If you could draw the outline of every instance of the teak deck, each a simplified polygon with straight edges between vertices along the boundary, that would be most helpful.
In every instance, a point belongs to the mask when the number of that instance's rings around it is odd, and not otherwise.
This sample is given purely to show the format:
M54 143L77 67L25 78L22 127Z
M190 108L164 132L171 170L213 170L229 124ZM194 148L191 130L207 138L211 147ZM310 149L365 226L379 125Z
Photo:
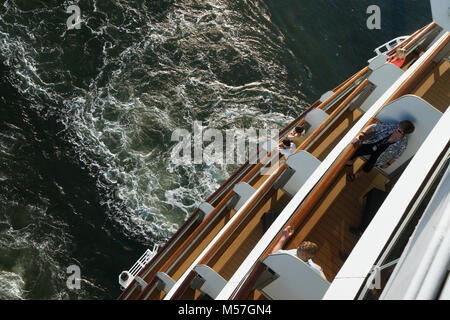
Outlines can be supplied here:
M413 94L421 97L441 112L445 112L450 103L450 63L444 59L440 63L435 66L428 76L424 78L422 82L417 86L413 92Z
M378 170L373 170L368 174L362 174L360 178L350 183L346 181L346 174L344 171L335 182L327 194L310 214L310 218L303 225L291 238L285 249L294 249L304 240L315 242L318 246L319 250L314 260L317 264L321 265L328 280L331 282L345 261L342 256L348 256L358 239L349 232L349 227L352 226L356 227L360 222L363 209L363 196L374 187L385 190L385 185L388 180ZM354 166L355 170L363 164L362 160L358 159Z

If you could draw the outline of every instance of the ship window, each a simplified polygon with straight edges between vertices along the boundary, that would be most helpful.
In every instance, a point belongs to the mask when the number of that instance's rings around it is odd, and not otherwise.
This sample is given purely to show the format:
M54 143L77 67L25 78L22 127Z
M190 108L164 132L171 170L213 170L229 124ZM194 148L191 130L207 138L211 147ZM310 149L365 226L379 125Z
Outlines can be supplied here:
M407 244L422 216L439 184L448 168L450 158L447 158L440 167L437 168L437 173L432 183L428 185L428 189L418 201L418 205L413 207L413 209L408 213L395 234L381 255L376 266L372 267L372 271L366 279L366 284L360 294L358 299L367 300L375 300L379 298L389 279Z

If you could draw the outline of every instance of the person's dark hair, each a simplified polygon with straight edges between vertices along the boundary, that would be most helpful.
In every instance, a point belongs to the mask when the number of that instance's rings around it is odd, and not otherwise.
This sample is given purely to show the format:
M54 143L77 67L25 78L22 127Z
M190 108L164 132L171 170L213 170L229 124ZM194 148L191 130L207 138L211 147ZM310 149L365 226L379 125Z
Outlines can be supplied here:
M303 241L299 246L297 249L297 254L301 259L303 258L307 260L313 258L318 250L318 248L317 244L309 241Z
M399 127L403 132L405 134L410 134L414 132L415 128L412 122L408 120L405 120L399 123Z
M306 130L301 126L295 128L295 132L300 134L304 132Z
M290 147L291 145L291 141L287 139L283 140L282 142L285 146Z

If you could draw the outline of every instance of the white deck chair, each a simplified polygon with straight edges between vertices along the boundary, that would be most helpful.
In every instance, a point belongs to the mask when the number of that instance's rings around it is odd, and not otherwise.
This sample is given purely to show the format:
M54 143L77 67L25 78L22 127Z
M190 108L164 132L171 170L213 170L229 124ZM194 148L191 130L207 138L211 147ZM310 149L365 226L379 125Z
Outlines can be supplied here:
M385 173L389 175L411 158L418 150L430 132L442 116L441 112L422 99L414 95L406 95L385 106L377 115L377 119L383 122L399 122L403 120L409 120L415 125L415 130L412 134L408 136L408 146L402 156L387 169L380 169Z
M321 123L327 119L329 115L324 111L320 109L314 109L312 110L306 114L305 118L305 122L309 123L309 127L307 130L305 134L306 137L310 135Z
M247 183L245 182L240 182L234 186L233 190L238 198L238 200L233 203L232 204L233 208L237 211L247 202L256 191L256 190Z
M285 163L291 168L294 173L281 188L292 197L295 195L305 182L322 162L309 153L303 150L301 150L296 153L289 156Z
M379 99L394 82L398 80L400 76L405 72L393 64L388 63L381 66L375 70L373 72L368 78L369 82L375 86L375 88L371 94L367 98L360 107L361 110L365 112L369 110L372 105Z
M208 266L204 265L198 265L194 267L194 271L201 277L203 282L199 288L196 288L201 292L206 294L212 298L215 299L220 292L225 286L227 282L218 274L212 269Z
M279 300L317 300L322 299L330 284L330 283L321 277L318 273L297 257L287 253L276 253L268 256L264 259L263 263L279 276L265 287L260 289L268 298Z

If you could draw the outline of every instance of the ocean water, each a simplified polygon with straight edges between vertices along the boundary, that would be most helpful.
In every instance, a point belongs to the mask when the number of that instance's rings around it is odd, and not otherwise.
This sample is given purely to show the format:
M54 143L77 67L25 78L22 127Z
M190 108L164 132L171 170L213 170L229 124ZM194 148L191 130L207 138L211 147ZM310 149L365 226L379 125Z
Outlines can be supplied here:
M186 129L192 133L194 121L201 121L204 126L224 130L236 128L282 128L324 92L330 90L365 66L375 47L397 36L410 34L431 21L429 2L424 0L339 0L246 0L87 0L73 1L3 0L0 8L0 299L114 299L121 293L116 279L121 271L129 268L144 251L167 240L201 202L223 183L237 165L176 164L171 160L172 134L176 129ZM368 30L366 8L377 4L381 10L381 30ZM73 3L81 9L81 28L68 30L66 23L71 14L65 11ZM82 280L78 289L67 286L67 268L72 265L80 267Z

